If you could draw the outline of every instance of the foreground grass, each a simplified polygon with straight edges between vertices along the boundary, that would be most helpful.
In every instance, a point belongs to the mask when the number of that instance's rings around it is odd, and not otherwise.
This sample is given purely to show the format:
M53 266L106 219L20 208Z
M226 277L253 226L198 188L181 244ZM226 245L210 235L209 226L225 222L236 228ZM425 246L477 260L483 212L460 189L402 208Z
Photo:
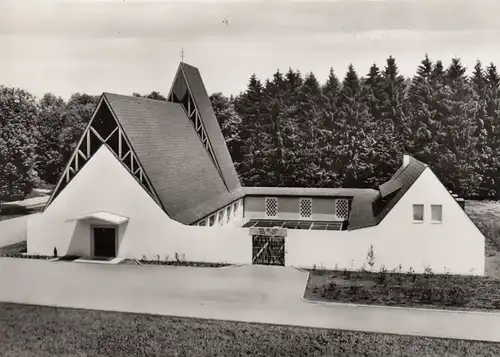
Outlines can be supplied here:
M500 344L480 342L368 333L255 324L222 321L175 318L147 315L35 306L0 303L0 356L7 356L161 356L348 356L500 356Z
M488 276L500 278L500 202L494 201L466 201L466 212L475 223L485 236L485 251L486 261L485 272Z

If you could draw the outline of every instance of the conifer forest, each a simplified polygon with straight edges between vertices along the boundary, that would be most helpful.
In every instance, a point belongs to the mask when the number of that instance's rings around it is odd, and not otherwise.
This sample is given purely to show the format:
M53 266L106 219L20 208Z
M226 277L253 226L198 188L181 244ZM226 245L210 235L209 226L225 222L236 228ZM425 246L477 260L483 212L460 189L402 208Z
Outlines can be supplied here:
M500 192L500 76L495 65L477 62L473 68L467 70L457 57L446 63L425 56L410 79L401 75L395 58L389 57L384 64L374 64L368 69L358 69L351 65L347 68L333 68L326 74L302 73L296 69L279 70L266 79L251 75L246 90L233 97L218 92L211 95L212 104L243 185L249 186L349 187L374 188L389 179L402 163L403 154L409 154L429 165L447 188L466 198L483 199L498 199ZM67 162L97 103L99 96L77 93L66 100L49 93L38 99L23 89L0 86L0 199L7 200L24 196L37 186L56 183ZM166 100L162 94L154 92L145 96L153 99Z

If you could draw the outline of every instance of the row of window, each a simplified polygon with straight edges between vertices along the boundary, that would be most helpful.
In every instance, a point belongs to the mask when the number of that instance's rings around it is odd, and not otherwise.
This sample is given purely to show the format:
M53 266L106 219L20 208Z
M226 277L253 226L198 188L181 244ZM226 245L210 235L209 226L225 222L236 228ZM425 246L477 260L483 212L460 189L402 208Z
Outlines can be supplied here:
M424 209L424 205L422 204L414 204L413 207L413 221L417 223L421 223L424 222L424 216L425 218ZM431 217L431 222L434 223L441 223L442 221L442 205L430 205Z
M270 218L279 216L279 202L277 197L265 197L265 216ZM335 215L337 219L342 220L347 220L349 212L349 201L346 199L335 199ZM312 198L299 198L299 214L301 218L311 218L313 213L313 202Z
M239 201L238 201L220 210L216 213L212 215L207 219L202 220L198 224L198 226L207 226L211 227L216 225L217 221L217 225L221 226L230 222L231 217L235 217L238 209L240 205Z

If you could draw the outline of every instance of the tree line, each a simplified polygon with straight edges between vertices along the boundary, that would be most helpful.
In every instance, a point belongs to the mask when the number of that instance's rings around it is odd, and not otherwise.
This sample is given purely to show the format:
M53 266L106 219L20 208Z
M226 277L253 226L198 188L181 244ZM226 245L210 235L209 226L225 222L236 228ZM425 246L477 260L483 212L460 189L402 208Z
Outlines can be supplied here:
M342 79L331 68L326 82L320 83L314 73L303 74L291 68L286 72L277 71L273 76L262 81L252 74L245 91L236 96L227 97L220 93L211 94L211 100L232 157L243 184L247 186L354 187L375 187L389 179L401 164L403 154L407 153L428 164L447 187L465 197L498 199L500 192L500 92L500 77L494 64L484 65L478 61L469 77L459 58L454 58L446 68L441 61L433 61L425 55L412 78L401 76L394 57L389 57L381 68L375 63L361 76L351 64ZM7 200L26 196L34 187L57 183L100 97L78 93L66 100L49 93L39 99L23 89L0 86L0 199ZM148 95L132 94L158 100L166 100L160 92L152 92Z

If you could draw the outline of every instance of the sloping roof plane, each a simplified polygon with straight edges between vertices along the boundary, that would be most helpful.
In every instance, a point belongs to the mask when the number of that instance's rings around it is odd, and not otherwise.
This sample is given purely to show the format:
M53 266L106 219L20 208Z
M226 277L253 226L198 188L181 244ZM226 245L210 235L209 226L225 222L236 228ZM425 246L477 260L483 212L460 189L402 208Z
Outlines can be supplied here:
M228 191L225 186L223 181L180 104L163 101L105 93L106 99L128 138L166 211L171 218L185 224L190 224L240 197Z

